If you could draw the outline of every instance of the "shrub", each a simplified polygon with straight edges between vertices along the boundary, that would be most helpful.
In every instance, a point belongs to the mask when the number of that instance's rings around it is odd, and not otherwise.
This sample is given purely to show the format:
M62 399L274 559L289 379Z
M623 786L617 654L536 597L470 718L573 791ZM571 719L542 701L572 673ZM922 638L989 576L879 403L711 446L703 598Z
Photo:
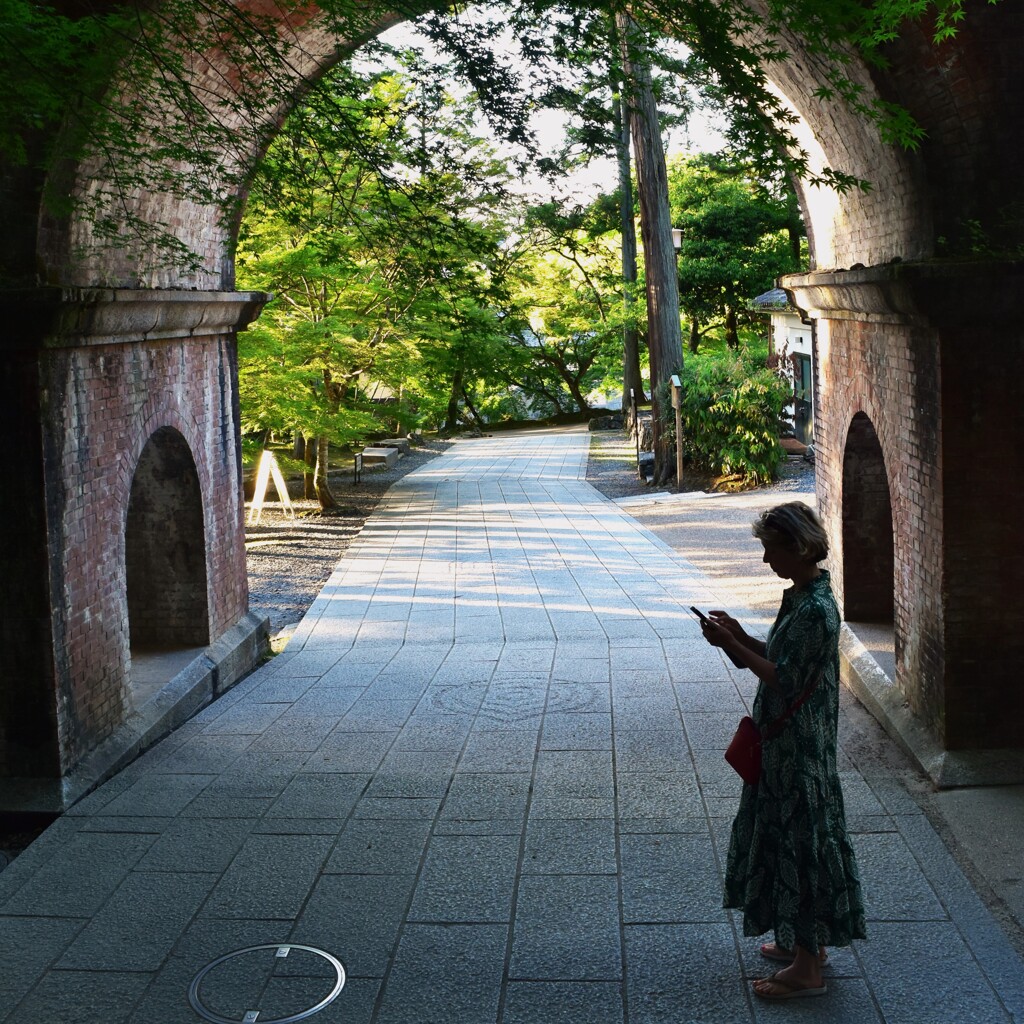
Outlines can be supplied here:
M779 442L779 422L784 405L792 398L791 386L761 362L744 355L728 353L714 358L689 359L680 375L683 386L681 413L684 437L684 456L694 464L716 475L739 474L756 485L770 482L785 454ZM667 386L660 408L667 410L669 422L666 426L670 434L674 435L674 413Z

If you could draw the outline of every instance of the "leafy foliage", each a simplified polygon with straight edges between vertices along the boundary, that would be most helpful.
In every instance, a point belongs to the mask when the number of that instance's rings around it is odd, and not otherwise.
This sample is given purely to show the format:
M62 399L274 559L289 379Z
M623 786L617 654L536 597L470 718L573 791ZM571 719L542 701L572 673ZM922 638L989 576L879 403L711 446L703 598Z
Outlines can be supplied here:
M669 188L674 224L683 231L678 264L680 307L690 321L704 329L725 323L732 330L731 345L739 344L735 331L746 318L746 308L752 298L771 287L778 276L798 269L788 231L800 231L799 223L793 228L790 203L775 181L760 179L753 168L728 154L704 154L669 162ZM695 351L696 331L691 336L691 350Z
M779 420L784 406L792 397L790 384L750 355L731 353L688 360L682 372L683 396L681 405L685 455L695 464L717 475L739 474L752 483L768 483L785 455L779 441ZM672 408L667 393L662 407ZM674 433L674 419L668 426Z
M241 233L238 254L240 281L276 293L259 322L240 339L240 376L247 429L300 429L305 433L346 441L381 429L374 417L374 393L387 395L389 417L409 426L434 418L448 403L456 377L460 391L487 370L500 337L497 311L507 259L501 247L503 164L471 131L472 110L432 87L425 89L399 76L372 77L359 84L348 70L337 80L338 94L310 104L289 121L261 167ZM343 132L334 113L341 108L346 120Z

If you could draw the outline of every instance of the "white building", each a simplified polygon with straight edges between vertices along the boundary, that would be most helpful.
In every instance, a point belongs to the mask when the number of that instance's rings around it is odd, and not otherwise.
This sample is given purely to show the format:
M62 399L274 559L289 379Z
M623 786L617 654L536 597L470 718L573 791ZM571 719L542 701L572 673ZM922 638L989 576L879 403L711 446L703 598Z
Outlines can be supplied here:
M784 289L776 288L754 298L752 305L753 309L770 316L770 352L775 354L781 368L792 382L794 397L785 410L785 415L793 424L795 437L805 445L813 442L814 408L814 359L812 327L790 303Z

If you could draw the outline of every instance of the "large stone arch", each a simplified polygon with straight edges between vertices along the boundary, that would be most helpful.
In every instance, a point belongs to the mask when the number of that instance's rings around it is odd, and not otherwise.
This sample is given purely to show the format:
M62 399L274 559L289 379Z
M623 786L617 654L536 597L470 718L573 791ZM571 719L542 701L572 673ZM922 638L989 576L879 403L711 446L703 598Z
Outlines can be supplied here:
M923 163L882 141L875 125L839 104L824 105L815 94L826 82L823 61L794 34L783 39L793 58L769 68L770 79L800 120L797 133L808 150L814 171L829 166L873 183L870 191L853 190L840 196L820 188L800 189L816 266L823 269L930 257L934 242ZM49 283L85 288L101 282L109 286L222 289L234 287L230 250L235 223L223 222L215 209L151 190L120 197L108 213L116 221L123 212L169 225L184 245L201 257L201 268L193 272L174 269L139 272L148 260L144 243L115 252L94 238L89 216L76 215L64 223L45 218L35 253ZM253 125L247 105L216 114L226 128L238 127L240 138L269 138L310 82L368 38L409 17L383 11L369 16L352 38L340 38L329 30L326 17L313 6L284 14L273 3L260 5L276 19L282 40L290 47L287 65L280 73L274 101L259 110L264 122ZM214 100L230 91L233 100L260 86L258 76L238 66L228 49L217 49L192 62L197 92ZM852 60L846 72L862 89L865 104L888 97L892 84L878 81L861 61ZM95 189L104 169L96 160L88 159L74 172L75 188L83 194ZM224 159L223 167L232 173L258 157L257 146ZM932 106L945 101L949 86L941 75L927 84ZM226 179L216 193L227 196L238 188Z
M1021 746L1024 700L1010 670L1024 646L1024 609L1015 598L1024 574L1019 558L995 558L1016 544L1005 518L996 523L983 497L992 471L999 468L1000 501L1013 508L1024 496L1019 395L1024 344L1014 299L1021 290L1022 268L992 255L1022 234L1015 207L1024 140L1016 130L1024 72L1017 50L1024 33L1024 8L971 0L956 40L934 47L925 22L908 24L887 50L884 69L853 61L847 73L863 87L863 99L902 102L927 132L919 153L905 154L885 145L872 123L814 94L823 79L819 56L792 38L790 60L769 70L775 86L799 115L811 161L868 179L874 187L834 196L804 187L802 201L813 245L814 272L785 281L795 303L815 320L819 367L821 509L832 537L841 534L842 453L846 427L857 408L869 409L882 441L894 498L897 631L904 637L895 674L908 702L938 743L947 747ZM256 315L265 297L233 292L232 227L213 207L150 190L129 194L107 212L165 224L200 258L197 270L149 269L145 243L131 241L114 250L95 240L87 217L55 218L40 202L42 183L31 168L5 170L0 198L0 273L23 289L9 296L0 425L24 442L12 457L0 506L19 530L2 541L17 578L2 597L4 675L21 681L0 695L0 777L21 773L50 780L57 805L68 799L67 774L124 725L126 641L109 625L110 581L124 580L110 542L112 510L120 523L128 490L122 454L146 443L144 424L173 411L196 435L190 443L200 481L217 479L217 494L203 492L204 524L211 553L210 638L216 642L247 621L234 334ZM294 45L289 69L269 102L256 108L258 137L267 139L310 82L358 42L400 19L384 11L341 38L313 5L283 11L271 0L254 3ZM188 60L201 89L246 91L257 79L218 48ZM60 173L82 193L102 185L102 164L89 159ZM983 361L998 351L1011 369L993 382ZM230 158L241 172L259 155L257 142ZM255 661L257 643L232 661L235 677ZM973 239L969 264L951 258L961 237ZM988 588L963 568L973 560L988 571ZM103 667L92 666L84 651L107 649ZM100 718L76 715L79 705L106 709ZM971 459L968 438L985 445L985 457Z

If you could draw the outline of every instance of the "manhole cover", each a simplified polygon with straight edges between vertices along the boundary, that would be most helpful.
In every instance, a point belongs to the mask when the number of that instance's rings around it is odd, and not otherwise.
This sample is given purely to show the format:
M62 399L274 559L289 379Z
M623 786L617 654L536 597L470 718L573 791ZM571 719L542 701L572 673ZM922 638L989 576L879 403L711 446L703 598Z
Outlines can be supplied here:
M188 997L190 1005L200 1016L214 1024L283 1024L305 1020L328 1006L340 994L346 979L344 967L339 960L329 953L311 946L286 943L275 943L248 947L225 954L203 967L194 977L189 988ZM227 1017L209 1009L201 998L200 989L208 974L219 966L244 955L267 950L275 950L275 961L286 958L294 950L308 952L327 961L333 969L336 977L331 991L315 1005L296 1013L276 1018L261 1018L259 1009L247 1009L241 1018Z

